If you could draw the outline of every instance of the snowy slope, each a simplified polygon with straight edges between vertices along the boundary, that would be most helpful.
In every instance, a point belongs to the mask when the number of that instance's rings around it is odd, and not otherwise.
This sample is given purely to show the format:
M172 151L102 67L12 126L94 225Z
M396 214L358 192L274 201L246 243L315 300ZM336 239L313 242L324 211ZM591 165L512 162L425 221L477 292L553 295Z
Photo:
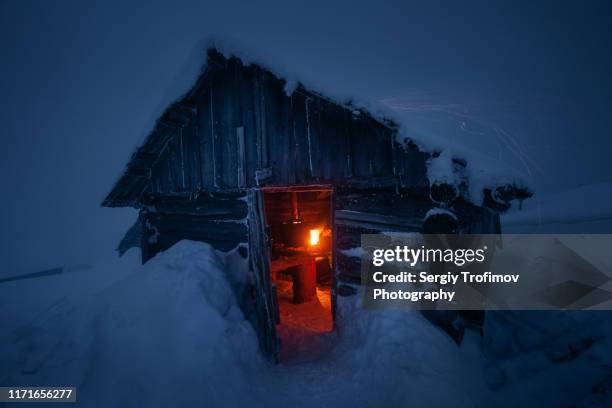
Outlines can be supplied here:
M524 405L529 401L539 401L537 405L546 406L542 397L563 391L575 395L558 401L554 406L605 407L612 406L612 312L590 312L586 311L570 312L545 312L505 311L489 313L485 329L487 334L486 351L490 358L498 360L495 372L511 384L500 392L517 399ZM572 233L584 234L593 233L612 233L612 208L609 203L612 198L612 183L586 185L549 196L536 196L526 201L522 210L515 208L502 216L502 232L507 233L551 233L555 234Z
M169 406L176 399L186 406L201 400L204 392L207 401L219 407L227 398L240 399L232 390L244 380L223 371L237 365L244 356L255 361L256 341L250 326L245 322L234 301L233 294L223 272L223 259L217 256L205 245L185 242L176 246L171 253L160 257L143 268L135 267L133 259L106 267L92 269L87 276L64 276L60 278L63 293L53 291L54 282L48 277L47 297L55 293L57 297L54 302L39 302L34 294L42 292L26 281L16 282L1 288L3 299L7 293L19 293L21 300L9 299L13 309L27 308L34 299L36 310L20 316L18 312L3 321L0 383L5 384L76 384L79 388L79 398L83 406L137 406ZM106 283L92 279L99 275L113 275Z
M503 232L508 233L536 232L547 233L612 233L612 183L600 183L598 184L590 184L549 196L541 197L537 195L525 201L523 210L519 211L515 208L510 212L502 216Z
M255 407L330 407L413 406L444 407L533 406L534 401L549 406L564 406L566 401L580 401L590 396L590 387L597 385L612 361L609 354L612 345L600 335L589 349L569 362L555 362L546 353L546 336L560 331L551 329L556 323L537 329L533 323L524 323L520 331L535 339L516 345L506 322L497 317L490 322L492 337L486 337L484 343L476 333L469 333L460 349L444 334L416 313L397 311L372 312L359 310L357 297L339 298L338 331L333 336L336 346L322 360L296 365L271 366L259 356L254 331L242 316L224 270L231 265L235 272L241 268L238 255L216 253L206 244L184 241L142 266L136 265L136 255L77 273L0 285L3 310L11 311L2 320L0 335L0 384L32 384L77 385L79 406L92 407L125 406L236 407L246 404ZM572 386L552 391L559 379ZM577 369L582 377L578 382L573 375ZM567 324L561 332L572 332ZM47 292L43 300L36 297Z

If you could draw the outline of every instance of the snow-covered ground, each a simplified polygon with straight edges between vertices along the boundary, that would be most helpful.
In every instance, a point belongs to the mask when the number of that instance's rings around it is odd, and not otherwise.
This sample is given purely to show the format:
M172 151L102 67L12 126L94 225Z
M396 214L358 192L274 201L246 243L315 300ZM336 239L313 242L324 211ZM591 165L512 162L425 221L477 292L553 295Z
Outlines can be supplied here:
M583 186L552 195L541 197L537 195L530 199L526 200L521 211L516 208L502 217L503 233L612 233L612 183L597 183Z
M611 394L591 392L611 372L612 356L609 325L600 324L607 315L495 314L488 319L484 339L470 331L460 347L418 313L402 311L362 311L357 296L339 298L338 329L333 338L336 346L321 360L291 365L270 365L259 355L255 333L240 311L225 271L239 272L243 266L239 255L215 252L206 244L184 241L140 267L136 251L98 266L59 275L0 284L0 383L4 385L77 385L79 406L94 407L124 406L235 407L246 405L256 407L361 407L384 406L468 407L567 406L591 398L603 408Z

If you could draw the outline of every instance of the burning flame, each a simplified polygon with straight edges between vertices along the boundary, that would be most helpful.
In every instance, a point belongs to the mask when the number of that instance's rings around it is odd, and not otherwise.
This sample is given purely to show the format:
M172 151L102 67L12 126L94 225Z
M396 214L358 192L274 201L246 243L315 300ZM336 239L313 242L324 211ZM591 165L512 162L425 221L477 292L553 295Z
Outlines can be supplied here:
M310 232L310 245L314 246L318 244L320 239L320 234L321 230L319 229L311 229Z

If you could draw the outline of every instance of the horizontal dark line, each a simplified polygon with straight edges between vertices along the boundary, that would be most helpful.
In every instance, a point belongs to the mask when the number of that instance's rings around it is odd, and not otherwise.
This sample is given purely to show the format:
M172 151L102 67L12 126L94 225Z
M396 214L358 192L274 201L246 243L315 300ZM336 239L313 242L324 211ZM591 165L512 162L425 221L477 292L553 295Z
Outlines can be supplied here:
M9 277L0 279L0 283L2 283L20 280L26 279L30 279L60 274L65 270L61 267L57 268L54 268L33 273Z

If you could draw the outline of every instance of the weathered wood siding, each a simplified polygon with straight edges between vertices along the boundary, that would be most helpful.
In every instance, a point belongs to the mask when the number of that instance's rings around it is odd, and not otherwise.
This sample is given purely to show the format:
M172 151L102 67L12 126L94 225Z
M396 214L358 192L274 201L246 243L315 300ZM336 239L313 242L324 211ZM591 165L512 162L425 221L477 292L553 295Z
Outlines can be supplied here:
M361 277L361 263L359 257L349 256L344 251L361 246L361 234L372 234L387 231L420 232L424 215L432 206L430 202L421 196L417 196L388 189L360 191L350 190L340 190L335 192L334 239L336 244L335 265L337 279L342 282L359 284Z
M251 315L253 319L251 321L256 330L261 348L265 355L272 361L276 363L279 359L280 344L276 331L276 325L279 321L279 313L278 308L276 286L272 281L270 275L270 256L269 239L266 233L267 228L263 197L263 193L259 190L249 190L248 195L248 237L249 259L249 270L251 271L254 284L254 294L253 304L255 313Z
M359 284L361 280L361 261L359 257L349 256L344 251L361 246L361 234L374 234L385 231L421 233L425 214L433 206L426 194L418 195L407 194L388 190L372 191L340 191L335 192L334 239L336 244L335 267L337 279L342 282L355 284ZM500 226L499 215L484 208L475 206L462 200L458 200L450 210L456 214L459 220L459 233L474 234L495 234L500 233Z
M143 232L141 248L144 262L159 252L169 248L177 242L184 239L207 242L217 249L227 251L247 242L247 228L246 219L248 210L245 196L240 194L228 195L221 194L211 195L204 194L198 197L188 197L184 196L166 197L148 196L145 201L145 207L141 210L140 217Z
M407 186L425 184L425 156L415 147L402 147L396 142L393 128L374 119L366 112L338 105L300 87L288 97L284 90L284 81L258 66L244 66L236 58L216 60L212 57L206 79L193 94L188 103L189 109L183 109L180 124L167 142L150 173L150 192L156 194L173 194L178 192L215 191L247 187L325 183L354 179L383 179Z

